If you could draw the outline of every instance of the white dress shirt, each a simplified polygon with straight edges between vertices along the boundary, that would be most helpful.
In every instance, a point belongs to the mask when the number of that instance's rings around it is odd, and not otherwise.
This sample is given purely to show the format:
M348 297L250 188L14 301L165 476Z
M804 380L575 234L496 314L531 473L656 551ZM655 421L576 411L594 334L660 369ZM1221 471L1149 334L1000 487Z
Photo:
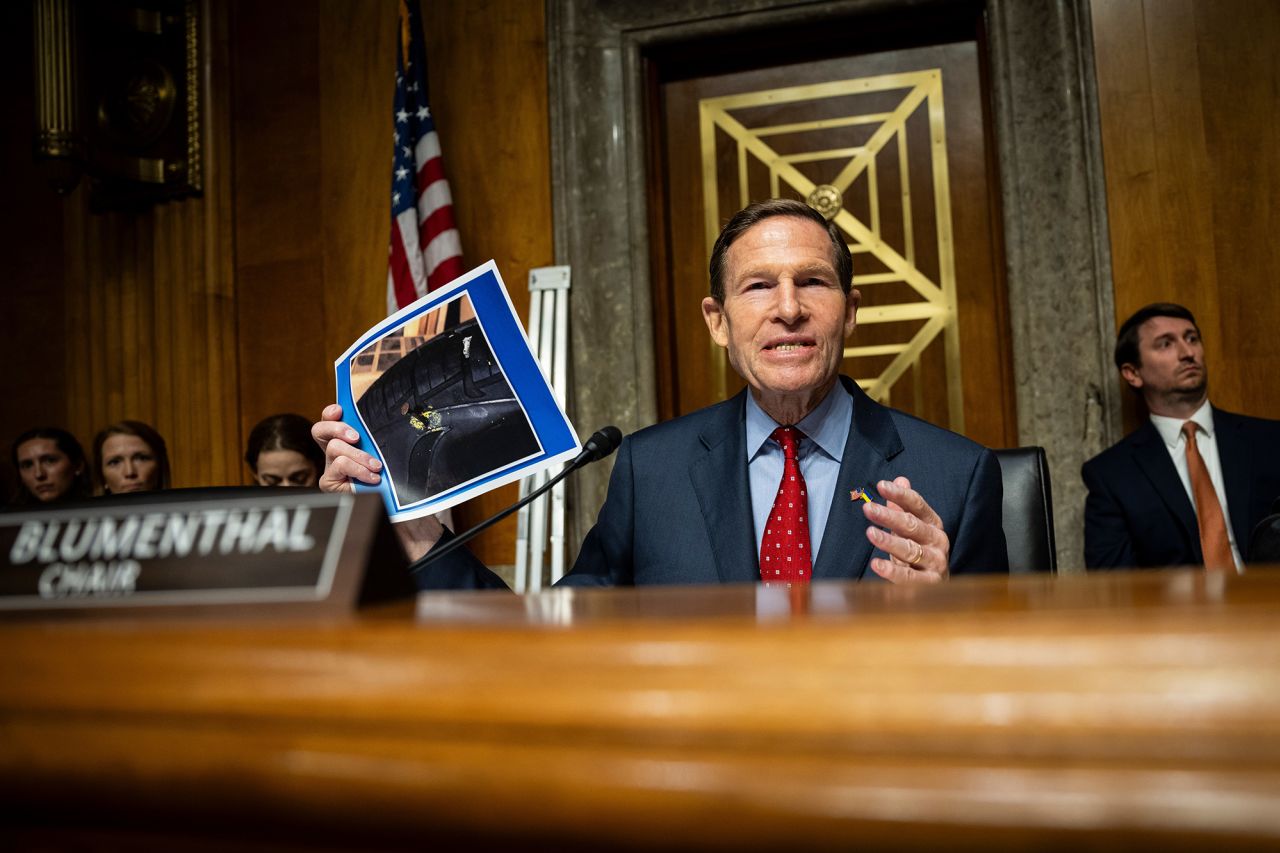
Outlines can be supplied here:
M1236 541L1226 497L1225 485L1216 440L1212 408L1207 399L1189 419L1197 424L1197 448L1206 466L1223 512L1233 558L1238 572L1242 571L1243 561ZM1160 435L1193 507L1196 505L1186 458L1186 437L1182 431L1183 419L1169 417L1152 414L1150 420Z

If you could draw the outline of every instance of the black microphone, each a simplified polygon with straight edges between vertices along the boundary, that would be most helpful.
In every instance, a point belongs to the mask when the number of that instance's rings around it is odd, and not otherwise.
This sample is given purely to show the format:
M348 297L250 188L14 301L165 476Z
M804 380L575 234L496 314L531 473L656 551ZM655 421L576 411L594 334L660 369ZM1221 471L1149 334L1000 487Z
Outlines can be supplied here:
M621 431L615 426L610 425L602 428L596 432L588 439L579 455L570 463L569 470L573 470L586 464L605 458L616 450L622 439Z
M456 549L489 527L536 499L573 472L590 463L605 458L614 452L622 441L621 431L615 426L609 425L595 432L585 443L581 452L560 472L547 482L512 505L478 524L445 544L437 546L409 566L409 573L414 574Z

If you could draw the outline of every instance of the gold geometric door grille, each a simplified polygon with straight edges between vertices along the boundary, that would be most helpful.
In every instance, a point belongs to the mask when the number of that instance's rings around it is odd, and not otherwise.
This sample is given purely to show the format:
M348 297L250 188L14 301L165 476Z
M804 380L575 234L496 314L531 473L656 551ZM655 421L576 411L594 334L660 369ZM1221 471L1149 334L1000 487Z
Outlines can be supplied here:
M846 368L874 400L890 402L896 384L910 371L917 412L924 382L931 380L921 361L929 345L941 335L948 421L952 430L963 432L963 404L941 69L930 69L701 99L699 103L706 239L709 253L722 224L721 209L731 213L760 198L798 195L836 223L848 238L855 265L854 283L863 294L854 346L845 348ZM929 185L931 195L912 196Z

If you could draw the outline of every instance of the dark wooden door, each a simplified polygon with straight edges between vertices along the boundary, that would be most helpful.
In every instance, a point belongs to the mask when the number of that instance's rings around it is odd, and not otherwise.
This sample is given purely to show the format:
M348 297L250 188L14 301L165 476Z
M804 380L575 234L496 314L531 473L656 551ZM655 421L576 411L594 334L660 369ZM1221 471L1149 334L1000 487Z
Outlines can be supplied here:
M722 223L750 201L779 196L829 204L854 253L855 285L862 294L858 328L846 347L845 369L875 398L993 446L1015 445L1017 429L993 152L986 115L978 38L762 68L718 72L701 59L695 73L681 75L679 58L665 57L652 68L652 139L656 342L660 415L666 419L734 394L743 384L708 337L698 305L708 290L707 267L711 245Z

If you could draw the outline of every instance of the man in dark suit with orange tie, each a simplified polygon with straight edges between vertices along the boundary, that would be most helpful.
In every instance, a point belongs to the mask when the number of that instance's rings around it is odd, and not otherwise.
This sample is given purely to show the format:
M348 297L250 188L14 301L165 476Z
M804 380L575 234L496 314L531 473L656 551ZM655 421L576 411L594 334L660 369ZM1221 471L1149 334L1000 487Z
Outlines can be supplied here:
M991 452L962 437L876 403L840 372L845 339L854 332L859 295L852 287L852 257L840 232L819 214L800 202L775 199L751 205L729 220L711 252L711 292L701 305L709 333L749 388L732 399L631 435L620 446L605 503L563 585L631 585L881 578L900 583L944 581L952 572L1008 571L1001 521L1002 488L999 466ZM329 458L322 488L350 489L350 480L377 483L377 467L369 455L352 446L338 407L332 405L312 431ZM495 579L478 564L441 560L427 568L430 587L492 586ZM441 532L429 519L416 534L403 536L412 554L427 550ZM856 499L864 487L877 501Z
M1151 417L1142 427L1084 465L1081 473L1088 489L1085 518L1085 562L1090 569L1203 565L1208 569L1234 571L1243 569L1250 533L1280 493L1280 422L1234 414L1214 407L1208 401L1208 375L1200 331L1191 312L1180 304L1160 303L1141 308L1120 327L1114 357L1122 377L1143 399Z

